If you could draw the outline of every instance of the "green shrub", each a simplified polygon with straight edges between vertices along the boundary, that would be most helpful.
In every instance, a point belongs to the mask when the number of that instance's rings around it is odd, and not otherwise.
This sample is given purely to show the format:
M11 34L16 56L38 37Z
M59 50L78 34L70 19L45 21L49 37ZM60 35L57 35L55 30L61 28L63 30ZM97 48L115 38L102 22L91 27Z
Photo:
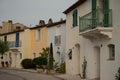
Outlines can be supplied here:
M47 59L44 57L36 57L38 58L34 58L33 61L33 62L35 65L40 67L44 65L47 65Z
M59 70L60 73L66 73L65 62L63 63L61 63Z
M31 69L36 67L33 63L32 59L23 59L21 63L22 67L25 69Z

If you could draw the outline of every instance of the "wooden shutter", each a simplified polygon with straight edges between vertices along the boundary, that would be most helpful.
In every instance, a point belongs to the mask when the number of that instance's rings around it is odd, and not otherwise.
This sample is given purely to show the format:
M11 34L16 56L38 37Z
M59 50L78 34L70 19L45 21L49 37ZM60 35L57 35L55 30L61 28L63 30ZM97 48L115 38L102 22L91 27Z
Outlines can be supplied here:
M77 9L73 11L73 27L77 26Z
M16 38L15 47L19 47L19 32L16 33Z
M104 27L108 27L109 25L109 0L103 0L104 13Z

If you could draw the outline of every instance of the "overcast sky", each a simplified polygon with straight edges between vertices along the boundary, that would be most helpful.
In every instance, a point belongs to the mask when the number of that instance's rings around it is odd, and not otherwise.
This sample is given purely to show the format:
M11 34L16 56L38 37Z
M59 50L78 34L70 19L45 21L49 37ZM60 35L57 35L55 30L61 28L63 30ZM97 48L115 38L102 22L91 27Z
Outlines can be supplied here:
M30 23L33 27L34 26L38 24L40 19L45 20L45 22L48 22L48 19L51 18L54 20L52 21L58 21L61 19L59 18L64 18L65 20L65 16L62 12L65 10L77 1L78 0L0 0L0 25L2 25L2 21L4 21L13 20L13 24L14 23L18 22L28 26L30 26Z

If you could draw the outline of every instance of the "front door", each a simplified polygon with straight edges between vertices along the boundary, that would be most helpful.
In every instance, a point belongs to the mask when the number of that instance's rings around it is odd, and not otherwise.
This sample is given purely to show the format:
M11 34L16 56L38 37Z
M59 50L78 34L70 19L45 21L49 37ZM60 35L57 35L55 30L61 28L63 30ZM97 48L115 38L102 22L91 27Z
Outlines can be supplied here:
M94 59L95 71L94 69L95 73L95 78L98 78L98 80L100 79L100 47L94 47L94 57L95 61Z

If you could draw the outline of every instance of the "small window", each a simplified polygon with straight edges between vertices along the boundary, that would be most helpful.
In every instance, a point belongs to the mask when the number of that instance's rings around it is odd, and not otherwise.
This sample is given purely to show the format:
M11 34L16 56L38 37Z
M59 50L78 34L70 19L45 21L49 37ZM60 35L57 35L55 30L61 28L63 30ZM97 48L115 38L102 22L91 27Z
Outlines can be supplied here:
M41 31L42 30L38 29L36 31L36 41L40 41L41 35Z
M19 53L19 58L22 59L22 53Z
M36 53L33 53L33 58L36 58Z
M109 60L114 60L115 58L115 45L114 44L110 44L108 45L109 51Z
M4 41L7 41L7 35L4 36Z
M54 41L56 46L60 46L61 42L61 35L57 35L56 37L55 35L55 41Z
M20 30L22 28L20 26L16 26L16 30Z
M72 49L69 49L68 52L68 56L70 61L72 58Z
M73 12L73 27L77 26L77 10L76 8Z

